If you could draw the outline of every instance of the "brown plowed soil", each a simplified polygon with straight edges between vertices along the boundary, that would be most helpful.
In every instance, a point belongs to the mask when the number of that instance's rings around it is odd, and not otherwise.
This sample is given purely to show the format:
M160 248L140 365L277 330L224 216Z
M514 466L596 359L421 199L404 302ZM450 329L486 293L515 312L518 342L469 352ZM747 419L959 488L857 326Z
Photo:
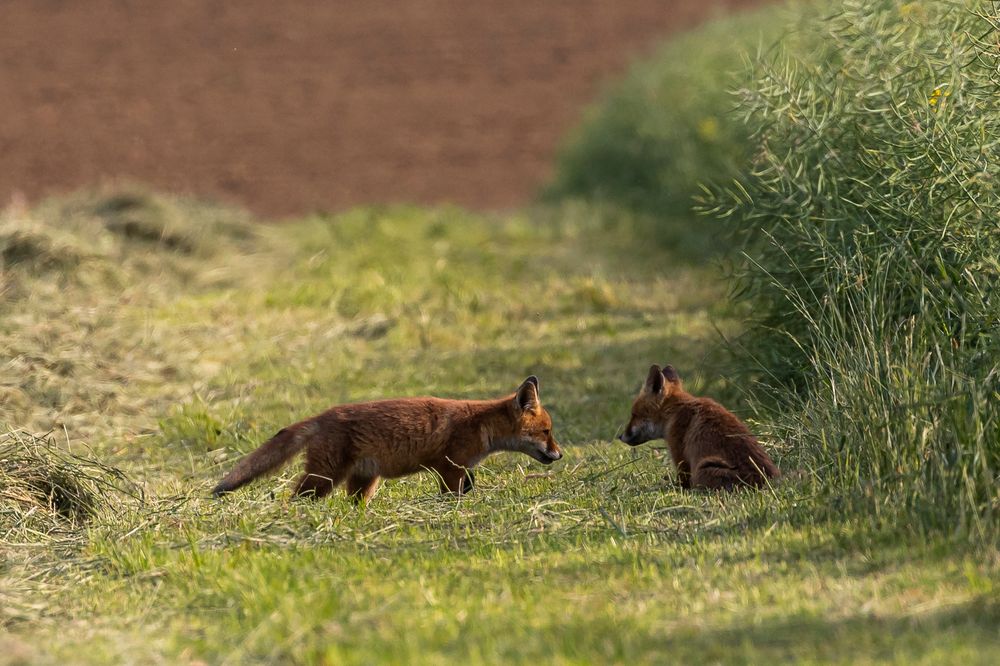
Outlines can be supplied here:
M200 0L3 0L0 4L0 205L18 191L31 198L124 175L160 188L241 202L262 214L280 215L373 202L454 202L476 208L501 208L525 203L547 176L556 145L604 83L622 71L629 60L666 34L733 7L754 4L754 0L302 0L246 0L223 2Z

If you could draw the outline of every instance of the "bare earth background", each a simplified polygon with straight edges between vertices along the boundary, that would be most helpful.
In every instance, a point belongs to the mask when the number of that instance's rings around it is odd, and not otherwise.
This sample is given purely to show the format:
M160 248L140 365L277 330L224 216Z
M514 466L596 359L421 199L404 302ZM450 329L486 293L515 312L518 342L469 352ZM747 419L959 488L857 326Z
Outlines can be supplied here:
M221 3L187 0L158 3L124 0L4 0L0 12L0 205L19 194L30 199L124 175L167 191L199 194L242 204L265 215L284 215L375 202L456 203L476 208L505 208L525 203L548 174L555 147L603 85L666 34L732 8L760 3L749 0L510 0L492 2L460 0L398 0L387 2L308 0L286 3L261 0Z

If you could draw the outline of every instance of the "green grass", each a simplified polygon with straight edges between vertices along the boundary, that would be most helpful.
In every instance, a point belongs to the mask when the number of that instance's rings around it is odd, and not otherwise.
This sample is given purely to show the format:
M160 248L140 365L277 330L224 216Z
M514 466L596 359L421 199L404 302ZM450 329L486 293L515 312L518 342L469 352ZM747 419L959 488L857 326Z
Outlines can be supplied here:
M818 662L991 663L1000 659L997 549L909 535L906 527L830 515L819 478L808 475L767 492L724 495L679 492L662 479L670 466L654 445L632 450L612 440L650 363L672 362L695 391L719 396L740 410L739 391L718 370L717 331L737 331L711 268L674 267L671 253L649 243L640 228L608 228L605 220L576 205L499 218L450 209L374 208L273 226L255 226L238 215L143 193L137 208L189 226L155 226L187 241L159 242L154 234L120 234L105 214L106 193L4 214L0 231L31 227L38 242L3 266L13 297L5 301L0 339L13 352L3 370L4 416L10 426L52 434L53 446L80 456L56 455L23 434L1 443L57 472L83 470L99 481L89 521L31 517L50 510L48 501L0 494L0 661L69 662L513 663L764 662L782 658ZM206 495L233 462L283 425L338 402L388 396L491 397L509 392L529 373L537 374L566 458L549 468L513 454L490 458L478 472L476 492L461 499L441 497L428 475L387 482L370 505L358 510L340 495L314 504L288 498L294 467L219 502ZM797 465L797 453L770 439L766 444L785 468ZM62 258L68 246L79 260L33 260L40 250Z

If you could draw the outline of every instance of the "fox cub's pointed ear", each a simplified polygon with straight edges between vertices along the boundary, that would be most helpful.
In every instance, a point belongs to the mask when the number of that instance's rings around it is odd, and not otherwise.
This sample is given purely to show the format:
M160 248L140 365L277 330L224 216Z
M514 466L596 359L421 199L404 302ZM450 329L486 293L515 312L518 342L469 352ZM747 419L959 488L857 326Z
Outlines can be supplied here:
M646 381L643 387L643 392L649 393L655 395L664 393L664 386L665 378L659 366L654 364L650 368Z
M515 397L515 401L519 409L523 411L534 411L539 407L538 388L538 378L532 375L525 379L518 389Z
M680 383L680 379L679 375L676 370L672 365L668 364L662 368L662 373L664 377L668 382L675 383Z

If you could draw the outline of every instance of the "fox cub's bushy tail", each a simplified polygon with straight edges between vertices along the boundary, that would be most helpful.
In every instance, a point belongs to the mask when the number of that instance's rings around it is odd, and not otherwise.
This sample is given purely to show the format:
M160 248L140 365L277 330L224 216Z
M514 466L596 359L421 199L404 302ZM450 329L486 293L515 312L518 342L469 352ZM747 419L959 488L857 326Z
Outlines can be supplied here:
M306 446L310 435L309 423L300 423L284 428L258 448L243 458L231 472L225 476L213 490L213 495L217 497L234 490L261 476L276 470Z

